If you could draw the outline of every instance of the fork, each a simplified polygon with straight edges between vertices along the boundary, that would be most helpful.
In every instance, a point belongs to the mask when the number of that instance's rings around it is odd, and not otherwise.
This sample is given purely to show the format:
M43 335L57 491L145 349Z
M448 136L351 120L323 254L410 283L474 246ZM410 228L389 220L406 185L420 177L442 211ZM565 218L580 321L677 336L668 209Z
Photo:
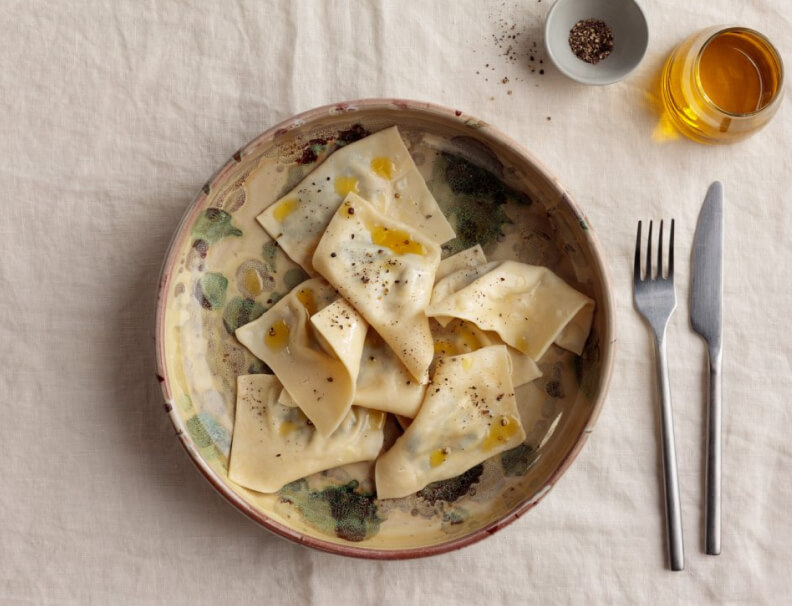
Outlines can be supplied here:
M674 283L674 220L671 219L667 273L663 276L663 220L660 224L656 274L652 274L652 220L649 225L646 253L646 270L643 278L641 271L641 238L642 222L638 221L634 267L634 304L651 328L654 336L661 423L661 436L664 478L665 509L670 570L679 571L684 569L684 554L681 513L670 388L667 359L666 332L668 321L676 306Z

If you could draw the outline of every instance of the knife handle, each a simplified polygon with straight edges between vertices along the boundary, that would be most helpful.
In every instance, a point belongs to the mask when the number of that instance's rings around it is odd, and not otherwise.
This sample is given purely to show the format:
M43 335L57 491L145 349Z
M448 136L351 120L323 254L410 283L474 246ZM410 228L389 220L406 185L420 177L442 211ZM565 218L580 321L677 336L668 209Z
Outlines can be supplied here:
M709 398L707 414L707 456L705 497L706 501L705 524L705 543L706 553L710 555L718 555L722 552L720 543L721 535L721 428L722 408L721 359L720 352L709 351L710 366L709 389Z
M657 382L660 394L661 439L664 479L665 508L667 533L669 565L672 571L680 571L684 569L684 551L682 525L681 505L675 447L675 443L670 384L667 360L667 351L664 332L656 335Z

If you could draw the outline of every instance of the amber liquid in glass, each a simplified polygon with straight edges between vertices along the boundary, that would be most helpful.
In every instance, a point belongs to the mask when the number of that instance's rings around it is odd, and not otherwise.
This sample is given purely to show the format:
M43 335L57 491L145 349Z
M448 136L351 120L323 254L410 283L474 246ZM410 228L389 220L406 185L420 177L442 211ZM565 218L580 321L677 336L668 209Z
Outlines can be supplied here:
M769 53L766 45L749 32L726 32L717 36L704 48L699 61L699 77L703 91L716 106L731 114L748 114L760 110L774 98L779 86L779 80L773 57Z
M670 56L664 68L661 91L665 108L673 124L687 136L704 143L724 143L741 139L762 127L774 113L781 93L783 70L778 53L760 33L744 28L730 28L712 33L708 30L683 42Z

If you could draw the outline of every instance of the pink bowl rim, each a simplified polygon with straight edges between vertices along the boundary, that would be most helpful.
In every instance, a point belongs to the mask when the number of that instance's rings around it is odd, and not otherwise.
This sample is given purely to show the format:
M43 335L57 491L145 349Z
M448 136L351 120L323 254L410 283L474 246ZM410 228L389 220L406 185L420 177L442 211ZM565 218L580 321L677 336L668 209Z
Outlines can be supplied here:
M181 444L198 470L216 490L242 513L276 535L301 545L332 554L374 560L400 560L434 556L463 548L490 536L518 519L541 501L579 455L593 429L604 403L612 375L615 352L615 313L610 272L602 254L602 248L585 215L580 210L572 197L553 174L527 149L504 133L471 115L430 102L392 98L367 98L320 106L292 116L266 130L237 151L207 182L186 208L167 250L158 282L155 329L156 375L162 391L164 406ZM521 503L510 512L480 529L462 537L434 545L400 549L365 548L328 541L305 535L271 518L253 507L229 487L200 455L173 404L166 370L164 340L166 303L172 269L177 261L179 246L202 200L210 193L212 186L240 163L241 159L266 142L271 142L277 136L331 113L356 113L362 110L417 111L465 126L473 124L476 132L511 148L557 189L559 196L585 227L584 233L594 254L592 259L603 281L603 306L606 318L606 335L600 335L604 355L601 361L602 374L599 392L591 408L590 416L569 451L533 497Z

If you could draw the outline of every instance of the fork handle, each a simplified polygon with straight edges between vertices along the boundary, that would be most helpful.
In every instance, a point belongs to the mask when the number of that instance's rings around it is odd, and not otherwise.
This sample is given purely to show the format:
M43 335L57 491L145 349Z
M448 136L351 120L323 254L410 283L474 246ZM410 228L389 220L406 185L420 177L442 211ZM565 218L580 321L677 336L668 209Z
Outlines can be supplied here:
M721 353L709 351L710 368L709 389L709 404L707 414L707 453L706 482L705 543L706 553L710 555L719 555L721 551L720 539L721 535L721 419L722 415L721 382Z
M664 477L665 506L669 564L672 571L680 571L684 569L684 553L680 497L676 457L670 385L668 370L666 345L663 333L656 336L657 381L659 386L661 426L661 437Z

